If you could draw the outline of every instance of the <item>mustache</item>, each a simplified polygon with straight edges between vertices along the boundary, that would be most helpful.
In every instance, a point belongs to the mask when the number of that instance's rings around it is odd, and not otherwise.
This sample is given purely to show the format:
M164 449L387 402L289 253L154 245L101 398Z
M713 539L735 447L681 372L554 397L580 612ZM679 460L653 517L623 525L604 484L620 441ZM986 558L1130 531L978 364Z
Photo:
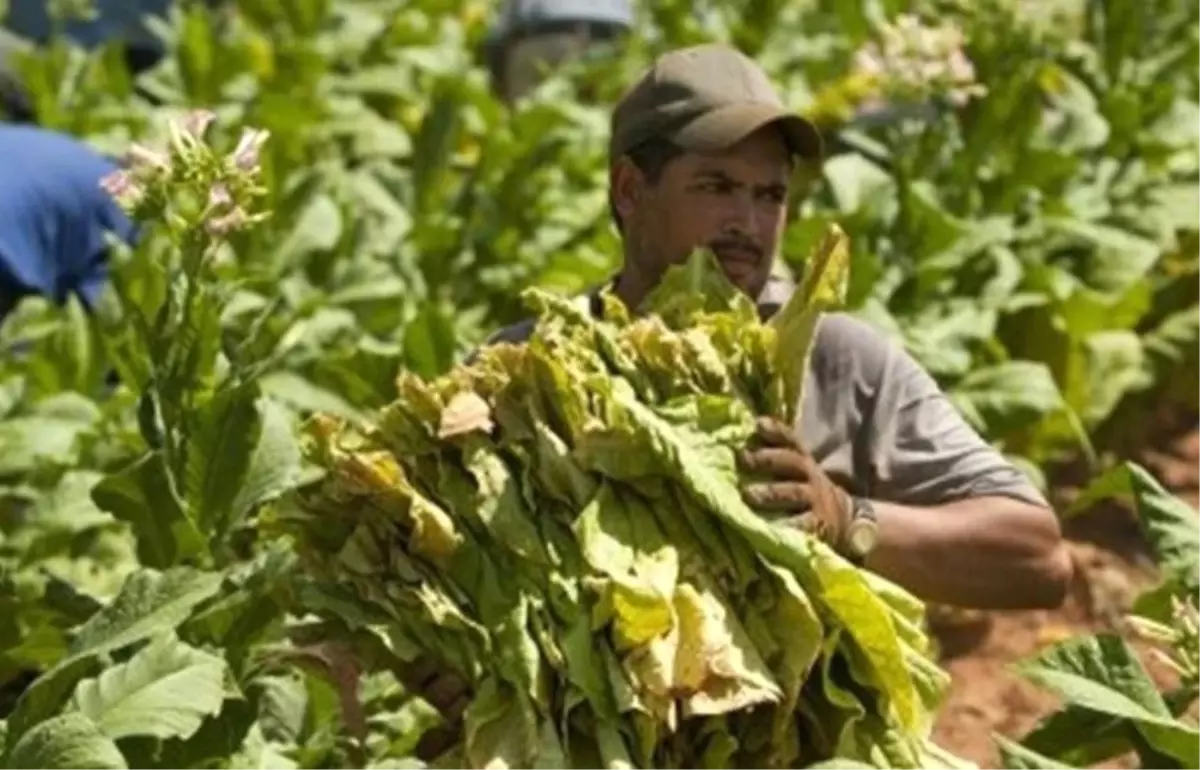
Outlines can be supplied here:
M763 248L751 241L744 239L732 237L725 237L712 240L707 244L709 249L719 255L724 251L738 250L748 252L754 255L755 258L760 260L765 256L765 252Z

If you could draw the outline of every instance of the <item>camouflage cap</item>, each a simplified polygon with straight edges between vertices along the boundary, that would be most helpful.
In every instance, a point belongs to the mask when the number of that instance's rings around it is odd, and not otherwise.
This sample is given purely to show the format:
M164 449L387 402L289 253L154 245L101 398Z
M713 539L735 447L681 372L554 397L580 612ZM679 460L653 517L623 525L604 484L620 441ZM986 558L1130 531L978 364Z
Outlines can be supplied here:
M626 92L613 113L610 143L610 159L614 160L645 141L660 137L669 139L684 149L701 152L721 150L731 146L763 126L773 122L778 124L789 147L795 155L807 159L818 159L824 150L820 134L812 123L786 108L761 67L736 49L720 44L705 44L672 51L660 56L646 74Z

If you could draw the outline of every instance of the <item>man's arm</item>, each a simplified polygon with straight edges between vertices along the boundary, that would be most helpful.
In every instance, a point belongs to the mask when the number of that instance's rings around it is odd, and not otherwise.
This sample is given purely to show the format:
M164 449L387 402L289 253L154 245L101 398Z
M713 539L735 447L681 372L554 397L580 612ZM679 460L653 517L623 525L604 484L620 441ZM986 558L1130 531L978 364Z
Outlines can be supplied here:
M805 410L857 409L852 426L855 459L848 484L852 492L872 501L878 521L878 539L865 564L925 600L981 609L1043 608L1060 605L1070 582L1071 565L1055 513L1028 479L970 427L931 377L900 347L860 320L834 314L823 319L814 361L822 391L833 393L840 401L806 401ZM780 430L760 425L759 442L769 448L756 450L743 460L744 466L770 480L746 487L747 501L759 510L806 515L792 520L836 545L842 545L852 514L851 499L802 448L803 438L784 426Z
M938 506L916 506L876 501L875 509L879 524L879 538L865 565L927 601L980 609L1024 609L1057 607L1065 597L1072 570L1071 560L1062 542L1058 520L1051 510L1012 498L997 496L972 497Z
M966 422L932 377L898 345L871 331L880 362L873 409L866 415L865 438L875 477L867 494L874 500L880 537L866 564L928 600L961 606L996 609L1057 607L1066 595L1072 568L1057 516L1034 485Z

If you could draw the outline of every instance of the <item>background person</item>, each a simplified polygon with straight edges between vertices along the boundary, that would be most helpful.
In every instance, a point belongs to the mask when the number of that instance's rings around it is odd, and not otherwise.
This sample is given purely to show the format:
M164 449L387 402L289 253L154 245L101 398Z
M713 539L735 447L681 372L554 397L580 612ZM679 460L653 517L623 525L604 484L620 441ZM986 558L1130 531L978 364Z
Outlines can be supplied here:
M38 295L62 304L71 294L79 297L87 308L94 308L107 282L108 245L106 235L109 231L128 244L136 238L136 227L98 182L118 166L75 138L35 126L0 124L0 322L25 296Z

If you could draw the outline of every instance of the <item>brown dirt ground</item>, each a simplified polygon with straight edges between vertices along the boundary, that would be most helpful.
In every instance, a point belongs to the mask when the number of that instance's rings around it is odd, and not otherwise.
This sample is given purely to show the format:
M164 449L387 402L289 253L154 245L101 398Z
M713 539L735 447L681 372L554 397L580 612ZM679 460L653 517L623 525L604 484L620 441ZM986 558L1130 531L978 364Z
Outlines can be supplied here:
M1020 678L1012 670L1012 663L1035 654L1038 649L1068 636L1114 628L1141 588L1154 583L1154 567L1131 511L1113 503L1096 508L1064 526L1077 567L1073 589L1061 608L1055 611L999 612L941 621L931 618L943 652L943 665L952 675L951 693L935 728L934 741L951 751L986 768L1000 767L991 733L1018 738L1058 705L1056 698ZM1162 450L1141 453L1138 459L1170 489L1197 506L1200 481L1200 439L1194 414L1181 421L1175 419L1168 435L1173 437ZM1164 685L1171 679L1168 670L1142 655L1151 673ZM1066 500L1075 489L1065 481L1060 490Z

